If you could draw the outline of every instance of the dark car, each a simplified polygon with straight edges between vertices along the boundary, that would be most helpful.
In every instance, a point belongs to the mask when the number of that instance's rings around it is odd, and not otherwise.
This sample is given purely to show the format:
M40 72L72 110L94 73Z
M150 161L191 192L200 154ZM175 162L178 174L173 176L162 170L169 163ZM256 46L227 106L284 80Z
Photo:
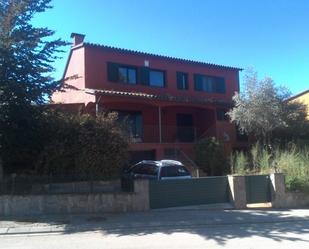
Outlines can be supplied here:
M182 163L178 161L172 160L166 160L156 161L144 160L134 165L124 172L122 179L144 179L157 180L180 179L185 179L192 178L190 173Z

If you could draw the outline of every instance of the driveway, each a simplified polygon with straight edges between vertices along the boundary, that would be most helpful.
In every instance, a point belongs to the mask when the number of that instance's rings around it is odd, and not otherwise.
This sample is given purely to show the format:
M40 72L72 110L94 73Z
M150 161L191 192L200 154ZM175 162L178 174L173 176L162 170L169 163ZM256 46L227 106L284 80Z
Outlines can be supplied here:
M209 210L201 208L189 209L176 209L154 210L149 212L124 214L79 215L71 216L54 216L3 219L0 223L0 242L1 248L100 248L203 248L244 248L248 249L267 248L309 248L309 209L291 210Z

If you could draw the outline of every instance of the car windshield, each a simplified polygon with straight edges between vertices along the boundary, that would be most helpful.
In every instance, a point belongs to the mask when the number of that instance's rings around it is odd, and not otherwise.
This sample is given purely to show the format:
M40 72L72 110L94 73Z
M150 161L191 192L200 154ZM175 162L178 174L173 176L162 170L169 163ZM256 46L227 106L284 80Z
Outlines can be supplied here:
M160 175L162 177L173 177L182 176L186 176L190 175L189 171L183 166L173 165L169 166L166 166L162 167Z

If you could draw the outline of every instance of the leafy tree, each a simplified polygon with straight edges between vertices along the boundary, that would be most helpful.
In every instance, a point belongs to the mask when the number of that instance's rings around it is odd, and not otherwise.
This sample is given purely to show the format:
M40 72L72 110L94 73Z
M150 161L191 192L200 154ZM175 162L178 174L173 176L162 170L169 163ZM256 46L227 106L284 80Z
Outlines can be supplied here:
M0 159L2 156L4 166L16 164L22 160L24 164L31 163L31 155L39 144L36 135L40 110L33 105L44 103L52 93L60 84L51 77L53 70L52 64L57 58L56 53L61 51L61 47L67 43L59 39L53 41L51 38L55 33L47 28L36 28L30 22L35 14L43 12L50 7L50 0L2 0L0 3L0 115Z
M285 130L290 127L295 127L300 125L300 119L303 125L305 121L304 116L304 105L292 103L286 101L290 94L284 87L276 87L272 79L268 77L262 80L258 80L257 73L252 70L247 70L244 80L244 90L240 93L235 93L233 99L236 106L228 112L230 119L237 124L241 132L255 135L258 140L261 140L264 145L270 145L274 132L278 130Z

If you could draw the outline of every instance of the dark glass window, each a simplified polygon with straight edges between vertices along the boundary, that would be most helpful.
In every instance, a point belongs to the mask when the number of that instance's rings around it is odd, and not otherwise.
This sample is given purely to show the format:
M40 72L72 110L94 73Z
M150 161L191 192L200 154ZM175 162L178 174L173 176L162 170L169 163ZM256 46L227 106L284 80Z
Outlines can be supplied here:
M158 167L156 165L144 164L139 164L135 166L132 170L133 173L136 174L148 175L152 176L156 176L158 171Z
M127 83L132 84L136 84L136 69L127 67L125 67L122 66L118 68L118 76L119 82Z
M173 166L165 166L161 168L160 177L173 177L182 176L186 176L190 175L190 174L186 168L182 166L171 165Z
M227 114L226 115L227 111L228 110L219 108L216 110L217 120L222 121L227 121L229 120Z
M137 70L135 67L131 66L122 65L115 63L111 62L108 62L107 65L107 72L108 80L112 82L120 82L130 84L136 84L137 82Z
M165 80L164 73L163 71L155 70L149 70L149 85L151 86L160 87L164 87L165 85Z
M194 86L196 91L203 91L211 93L225 93L225 82L224 78L220 77L208 76L207 75L195 74L194 77Z
M125 124L129 137L136 142L142 142L143 131L142 116L141 112L120 111L119 111L115 111L118 112L118 120L121 122L125 122Z
M182 90L186 89L184 90L188 89L188 75L187 73L177 72L177 88Z

